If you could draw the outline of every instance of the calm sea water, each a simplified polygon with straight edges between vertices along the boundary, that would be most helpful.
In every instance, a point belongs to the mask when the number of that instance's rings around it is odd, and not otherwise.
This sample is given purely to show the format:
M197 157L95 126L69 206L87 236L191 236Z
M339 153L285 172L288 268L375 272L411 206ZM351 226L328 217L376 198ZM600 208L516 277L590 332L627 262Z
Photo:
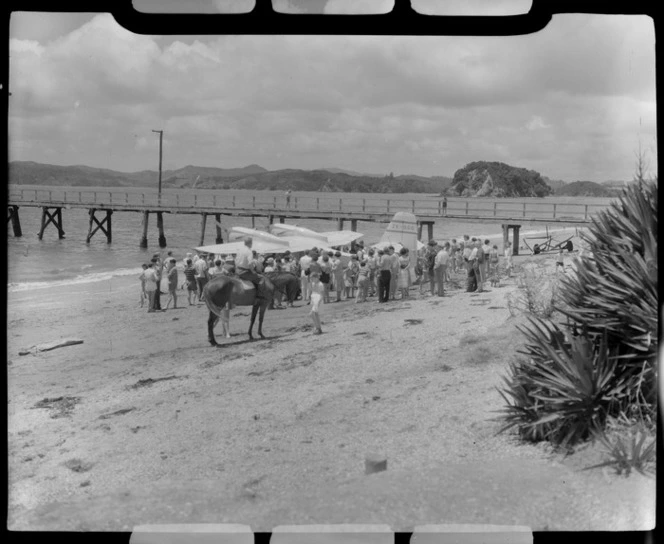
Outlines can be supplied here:
M19 212L23 234L22 238L15 238L8 223L8 289L12 291L103 280L115 276L139 274L141 264L149 260L154 253L160 251L155 215L150 216L147 249L138 248L141 231L141 214L134 212L114 212L113 217L113 243L107 245L105 235L100 231L86 244L89 217L86 209L62 209L65 239L60 240L53 225L48 226L41 241L37 239L41 218L40 208L21 207ZM163 251L171 250L179 260L200 244L200 215L164 214L164 224L167 246ZM434 225L434 239L459 238L463 235L495 237L501 234L500 224L482 224L441 220ZM298 193L292 195L303 200L325 196L337 198L366 199L367 203L384 203L386 199L425 199L430 197L420 194L386 195L351 193ZM380 223L358 222L358 231L364 234L365 243L377 242L387 226ZM336 230L336 221L318 220L296 220L298 225L321 231ZM547 202L568 203L608 204L609 199L559 197L543 199ZM234 226L252 227L252 218L222 216L223 228L228 229ZM267 199L278 193L230 190L221 192L227 197L233 195L246 198L248 194ZM213 217L208 217L205 244L210 245L215 243L216 232ZM269 219L256 217L254 222L257 229L266 230ZM84 188L104 192L125 193L126 188ZM537 231L544 227L526 227L522 233ZM450 199L450 210L454 201L458 202L464 199ZM142 192L141 188L129 191ZM530 203L534 199L523 199ZM494 200L486 199L487 204Z

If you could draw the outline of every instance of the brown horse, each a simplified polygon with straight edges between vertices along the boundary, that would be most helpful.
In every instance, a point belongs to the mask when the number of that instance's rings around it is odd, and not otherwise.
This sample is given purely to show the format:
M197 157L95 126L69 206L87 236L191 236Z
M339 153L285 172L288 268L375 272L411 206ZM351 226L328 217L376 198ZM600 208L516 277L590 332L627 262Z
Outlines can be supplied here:
M258 334L263 339L262 327L265 311L274 299L275 290L285 294L289 302L293 302L297 296L300 283L299 279L293 274L285 272L275 272L264 275L265 281L263 288L265 299L255 299L255 289L247 290L243 282L237 277L222 275L215 275L205 286L203 292L205 302L210 312L208 322L208 338L211 345L217 346L213 329L224 308L229 304L229 308L236 306L252 306L252 311L250 325L248 333L250 340L253 340L252 330L259 310Z

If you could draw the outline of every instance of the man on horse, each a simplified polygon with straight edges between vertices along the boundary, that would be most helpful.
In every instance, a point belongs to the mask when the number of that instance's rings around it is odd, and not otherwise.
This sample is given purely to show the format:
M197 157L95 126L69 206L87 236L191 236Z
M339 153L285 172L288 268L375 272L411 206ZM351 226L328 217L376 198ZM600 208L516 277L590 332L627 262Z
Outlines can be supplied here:
M251 249L253 241L251 237L246 237L244 240L244 246L238 252L235 259L235 266L237 275L240 279L252 282L255 286L257 299L265 299L262 288L261 288L263 277L255 272L253 261L253 254Z

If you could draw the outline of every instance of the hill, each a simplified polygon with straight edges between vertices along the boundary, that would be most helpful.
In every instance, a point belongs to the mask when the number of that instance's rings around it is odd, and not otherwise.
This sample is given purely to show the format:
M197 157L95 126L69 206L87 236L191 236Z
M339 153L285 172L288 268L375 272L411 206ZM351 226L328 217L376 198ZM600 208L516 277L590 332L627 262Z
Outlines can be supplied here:
M555 195L559 196L608 197L616 196L619 191L598 183L587 181L575 181L560 188L555 191Z
M445 191L447 195L479 197L483 196L500 197L542 197L552 193L551 187L547 185L540 174L536 171L512 166L498 162L477 161L470 163L455 172L452 185Z
M62 186L96 186L119 187L154 187L158 179L158 172L148 170L130 173L91 167L83 165L64 166L44 164L28 161L11 161L9 165L9 182L16 184L28 184ZM197 178L206 178L223 179L230 177L243 176L267 172L267 170L257 165L251 165L241 168L233 168L227 169L212 167L189 166L175 170L166 170L162 172L162 180L163 186L179 187L190 186L194 184Z
M338 168L322 168L319 170L324 170L333 173L344 173L353 176L358 176L363 177L361 176L372 177L384 177L384 174L363 173L355 171Z
M406 192L427 193L438 193L451 184L451 178L439 176L429 178L415 175L388 176L356 175L326 170L309 170L287 169L269 171L258 165L227 169L189 165L176 170L162 171L162 187L167 188L207 188L230 189L275 190L356 192L402 193ZM80 165L70 166L58 166L25 161L14 161L9 164L9 182L15 184L66 186L147 187L155 187L159 176L156 171L143 171L126 173Z
M351 175L341 172L337 173L326 170L307 170L285 169L244 176L231 177L221 180L212 178L199 182L197 186L209 188L269 190L279 190L341 192L396 193L436 193L442 190L451 179L442 177L430 178L411 175L374 177L369 175Z

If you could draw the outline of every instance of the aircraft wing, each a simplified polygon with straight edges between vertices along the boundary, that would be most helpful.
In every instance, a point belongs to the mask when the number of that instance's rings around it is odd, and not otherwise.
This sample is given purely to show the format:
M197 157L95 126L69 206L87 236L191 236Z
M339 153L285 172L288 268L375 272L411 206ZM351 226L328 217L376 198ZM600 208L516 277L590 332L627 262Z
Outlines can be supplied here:
M236 254L244 245L244 241L238 241L236 242L229 242L215 245L203 246L195 248L198 251L217 255L222 254ZM251 248L259 253L283 253L286 251L293 251L289 244L277 244L255 239Z
M322 232L322 234L327 237L329 245L334 247L339 246L349 245L354 241L362 237L364 234L357 232L344 230L342 231L336 231Z
M289 250L292 253L302 252L316 247L320 249L332 251L328 244L323 244L318 240L314 240L309 238L296 236L281 237L278 241L264 240L257 237L253 237L252 249L261 254L270 254L268 253L282 254ZM197 247L195 250L213 254L233 254L238 252L244 245L244 240L214 245Z

